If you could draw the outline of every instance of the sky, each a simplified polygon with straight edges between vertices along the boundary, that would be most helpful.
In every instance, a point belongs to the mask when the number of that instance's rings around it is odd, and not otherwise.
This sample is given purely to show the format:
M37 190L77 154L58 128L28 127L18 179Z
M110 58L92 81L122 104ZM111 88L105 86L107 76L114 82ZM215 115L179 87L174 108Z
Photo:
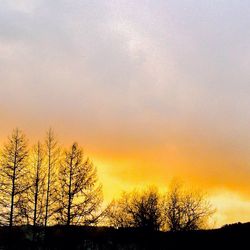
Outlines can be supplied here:
M206 191L217 210L215 220L216 226L239 221L250 221L250 70L250 2L246 0L133 0L78 0L72 1L60 0L0 0L0 143L2 145L15 126L21 128L30 139L30 144L44 137L46 129L53 127L62 145L67 146L74 141L78 141L98 168L99 177L103 185L106 202L119 195L120 191L153 184L162 189L166 188L173 178L179 178L193 186Z

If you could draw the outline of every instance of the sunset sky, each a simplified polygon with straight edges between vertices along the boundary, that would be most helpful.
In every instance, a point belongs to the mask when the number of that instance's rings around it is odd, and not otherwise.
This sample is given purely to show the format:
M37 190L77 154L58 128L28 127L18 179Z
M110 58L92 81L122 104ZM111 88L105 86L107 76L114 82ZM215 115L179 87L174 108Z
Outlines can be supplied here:
M215 219L217 226L238 221L250 221L250 39L250 0L126 0L71 0L0 0L0 143L2 145L15 126L21 128L27 135L31 144L39 139L43 139L47 128L53 127L62 145L67 146L74 141L78 141L98 168L99 176L104 188L104 195L106 202L119 194L123 190L153 184L164 190L173 178L179 178L191 185L207 192L212 202L217 208Z

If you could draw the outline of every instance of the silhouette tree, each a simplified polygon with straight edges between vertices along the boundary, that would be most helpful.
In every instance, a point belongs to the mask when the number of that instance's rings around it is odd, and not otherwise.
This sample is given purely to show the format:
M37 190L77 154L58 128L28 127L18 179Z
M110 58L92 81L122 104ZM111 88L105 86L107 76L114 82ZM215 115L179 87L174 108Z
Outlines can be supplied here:
M133 227L140 228L145 230L154 231L160 230L163 222L162 219L162 213L161 198L156 188L149 188L141 192L134 191L127 193L123 193L122 197L117 200L112 202L108 208L107 214L110 225L117 227Z
M45 160L47 165L46 178L46 186L45 209L45 213L44 224L46 228L50 218L54 215L55 211L55 207L57 194L57 168L59 159L60 151L58 144L53 131L52 129L49 129L46 136L45 143Z
M45 169L43 164L44 162L44 154L42 146L40 142L39 142L33 147L30 163L30 172L29 176L31 184L31 187L28 194L29 204L29 208L32 220L32 222L34 226L41 225L44 223L45 209L45 177L46 177L45 173Z
M1 185L0 189L1 209L2 220L1 220L3 224L8 224L10 228L15 224L21 223L26 216L22 209L25 207L25 201L24 197L29 187L29 184L27 178L27 157L28 159L27 141L25 135L19 129L15 129L12 133L8 140L8 143L4 145L1 156L1 168L0 175Z
M60 188L58 203L58 215L57 219L59 224L72 225L88 225L97 222L98 217L97 212L101 204L102 198L101 186L97 184L97 177L96 168L87 160L84 161L83 156L83 152L81 148L79 148L78 144L74 143L71 147L69 151L66 151L63 159L60 166L59 176Z
M205 226L209 218L215 211L212 207L208 200L205 198L204 194L198 191L190 191L184 190L181 184L177 182L173 182L170 189L168 193L165 205L165 213L166 221L168 228L172 231L184 231L195 230L200 229Z
M120 198L117 199L112 201L108 206L106 210L106 214L107 223L108 225L116 228L120 228L133 227L133 219L131 215L127 210L128 210L127 207L130 202L132 193L124 192L123 193Z

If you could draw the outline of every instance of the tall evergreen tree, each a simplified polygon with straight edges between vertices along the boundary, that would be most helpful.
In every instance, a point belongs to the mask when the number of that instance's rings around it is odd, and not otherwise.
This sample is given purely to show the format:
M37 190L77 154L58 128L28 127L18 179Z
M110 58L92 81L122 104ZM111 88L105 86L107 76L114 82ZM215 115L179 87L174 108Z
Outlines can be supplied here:
M25 136L21 130L15 129L9 138L7 143L5 144L1 153L1 163L0 178L1 182L0 191L0 200L1 208L2 224L8 224L10 228L15 224L23 223L23 221L27 216L23 209L25 206L25 194L29 188L29 184L27 178L26 179L28 170L27 167L28 154L27 145L27 141Z
M59 178L60 186L60 194L58 202L58 220L59 224L70 225L88 225L96 222L98 218L97 212L100 206L102 200L102 196L101 187L98 183L96 169L88 160L84 160L83 151L75 142L71 147L69 151L65 152L65 155L60 166Z
M45 209L45 177L46 177L45 173L44 158L44 154L42 146L40 142L38 142L33 148L30 161L30 174L29 179L30 177L31 186L28 197L29 197L29 205L30 215L32 222L33 226L41 225L44 223Z
M45 158L47 167L46 176L46 187L45 208L45 214L44 223L45 227L47 226L49 222L51 217L54 215L55 209L55 205L57 193L57 170L59 158L60 150L59 146L53 131L52 129L49 129L46 136L45 143Z

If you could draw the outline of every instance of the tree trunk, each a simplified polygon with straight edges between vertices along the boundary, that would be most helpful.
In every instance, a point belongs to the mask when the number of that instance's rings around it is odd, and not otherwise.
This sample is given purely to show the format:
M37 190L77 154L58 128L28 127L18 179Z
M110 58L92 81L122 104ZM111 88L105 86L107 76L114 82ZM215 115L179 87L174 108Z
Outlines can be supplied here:
M13 169L12 184L11 201L10 217L9 226L11 229L13 225L13 220L14 206L15 190L15 186L16 172L17 150L17 140L15 143L15 149L14 160Z
M70 168L69 184L68 198L68 202L67 215L67 226L69 226L71 222L71 204L72 196L71 192L72 178L72 163L73 159L71 158L73 158L71 155Z
M37 204L38 200L39 184L39 167L40 161L39 150L38 152L38 157L37 164L36 175L35 190L34 205L34 212L33 225L36 226L37 216Z
M48 162L48 171L47 186L46 199L45 214L45 227L47 226L48 214L49 203L50 189L50 182L51 166L51 150L49 147Z

